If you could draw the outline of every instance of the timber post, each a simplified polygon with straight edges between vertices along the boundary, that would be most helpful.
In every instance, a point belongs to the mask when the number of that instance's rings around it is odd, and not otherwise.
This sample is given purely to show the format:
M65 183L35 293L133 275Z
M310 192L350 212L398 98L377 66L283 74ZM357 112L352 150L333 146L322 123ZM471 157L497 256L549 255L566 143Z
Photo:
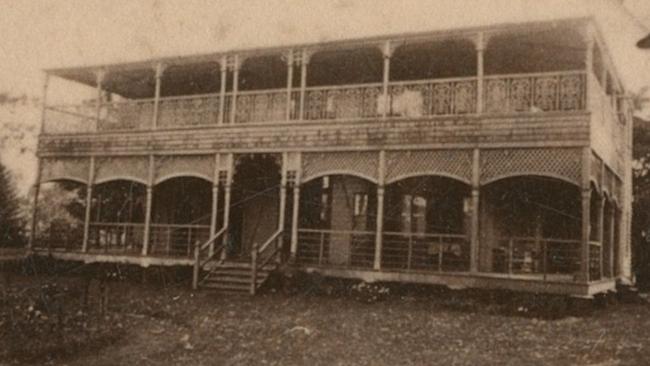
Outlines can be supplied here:
M381 150L379 153L378 177L377 178L378 183L377 192L377 211L376 222L375 245L374 259L373 270L380 270L381 268L383 240L384 203L386 162L385 151Z
M219 112L217 124L222 125L224 124L225 116L225 105L226 92L227 80L228 64L228 60L227 56L222 56L220 64L220 90L219 95L220 93L219 104Z
M89 165L88 180L86 188L85 210L84 223L83 239L82 246L82 252L87 252L88 247L90 226L91 212L92 196L94 180L95 168L95 157L91 156L89 161Z
M472 171L471 194L471 221L470 244L470 272L476 273L479 269L479 250L480 242L479 231L480 195L480 150L476 147L473 151L473 155L472 159L473 163Z
M38 209L38 200L40 192L41 177L42 171L42 163L41 158L37 156L37 171L34 186L34 195L31 222L31 230L27 245L27 249L32 249L36 240L36 235L38 220L37 221ZM39 136L42 135L45 129L45 125L47 109L47 93L49 86L50 77L48 73L44 73L44 78L41 101L41 118L39 128Z
M154 130L158 128L159 110L160 105L161 87L161 82L165 67L163 63L159 62L154 65L155 79L155 83L154 100L152 120L152 129Z
M146 190L146 196L145 217L142 252L142 255L145 256L148 254L150 241L151 217L152 204L153 196L153 187L155 175L155 160L154 155L149 155L149 165L148 180Z
M218 209L219 187L220 156L217 152L215 155L214 165L215 163L213 179L212 196L211 216L210 223L210 238L216 234L217 229ZM211 258L214 253L214 241L212 241L209 247L209 255Z

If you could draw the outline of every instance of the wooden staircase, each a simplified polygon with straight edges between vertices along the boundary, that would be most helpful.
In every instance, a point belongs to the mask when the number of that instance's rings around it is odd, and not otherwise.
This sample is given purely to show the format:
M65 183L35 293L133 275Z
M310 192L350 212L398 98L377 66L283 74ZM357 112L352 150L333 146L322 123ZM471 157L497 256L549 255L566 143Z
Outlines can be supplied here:
M252 267L250 262L244 262L226 261L221 263L215 264L214 268L209 272L205 276L199 284L199 288L219 291L219 292L248 294L251 290L252 278ZM259 288L268 278L271 272L276 269L277 265L268 265L263 268L258 268L256 278L256 288Z
M203 244L196 244L194 250L194 262L192 285L192 289L203 288L217 290L222 292L243 293L255 294L268 278L270 274L278 268L282 261L283 230L279 229L260 246L254 243L251 253L250 261L245 262L222 260L218 259L225 249L225 239L219 244L219 240L228 228L224 227ZM211 252L210 245L215 245Z

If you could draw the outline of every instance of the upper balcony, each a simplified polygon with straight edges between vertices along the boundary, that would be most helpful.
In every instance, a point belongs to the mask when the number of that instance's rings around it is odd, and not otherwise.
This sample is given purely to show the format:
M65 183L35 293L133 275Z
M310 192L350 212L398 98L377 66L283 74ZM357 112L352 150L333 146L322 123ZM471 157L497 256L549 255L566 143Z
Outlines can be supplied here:
M274 125L289 126L321 125L332 121L367 126L375 121L432 120L464 118L473 123L481 119L503 118L511 122L531 117L531 121L543 116L556 117L586 116L597 103L589 94L602 93L615 109L620 107L615 96L619 89L608 67L608 58L599 43L586 36L587 22L582 20L453 32L442 34L401 36L215 55L93 68L50 70L49 74L95 87L97 97L75 105L48 105L45 109L42 141L54 141L61 135L95 135L142 131L225 129L235 127L272 129ZM574 133L582 139L589 140L589 132L584 132L582 122L576 122Z

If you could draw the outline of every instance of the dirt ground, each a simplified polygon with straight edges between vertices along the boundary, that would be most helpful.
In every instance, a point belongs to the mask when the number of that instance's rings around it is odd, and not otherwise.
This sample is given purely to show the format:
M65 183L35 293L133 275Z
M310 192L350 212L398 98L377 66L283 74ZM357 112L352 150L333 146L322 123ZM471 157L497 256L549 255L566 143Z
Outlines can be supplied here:
M207 291L192 292L186 284L164 284L159 281L115 280L107 283L105 292L97 279L88 282L78 275L14 275L4 285L0 305L0 365L28 364L45 365L397 365L650 365L650 306L646 304L574 304L560 298L447 290L429 287L397 288L375 291L340 290L344 285L318 284L317 290L301 288L292 292L268 290L255 297L219 294Z

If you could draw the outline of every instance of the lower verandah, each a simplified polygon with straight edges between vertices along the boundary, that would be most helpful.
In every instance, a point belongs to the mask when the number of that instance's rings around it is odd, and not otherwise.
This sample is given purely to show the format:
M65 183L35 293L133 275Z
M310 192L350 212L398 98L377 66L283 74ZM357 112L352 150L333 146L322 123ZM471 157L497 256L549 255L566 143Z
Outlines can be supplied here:
M397 279L416 281L435 276L445 284L452 277L471 275L557 283L586 283L581 271L581 192L576 186L556 179L538 176L524 176L502 179L480 187L478 268L472 272L471 243L472 196L469 184L455 179L437 176L420 176L408 177L389 183L382 189L369 180L356 176L335 174L316 177L300 185L296 247L294 255L296 266L334 275L368 278L368 273L395 274ZM92 194L87 248L81 248L83 221L74 228L64 224L51 226L49 232L40 232L35 249L89 255L123 256L135 260L143 257L164 259L159 264L192 264L194 246L205 242L216 228L227 226L229 235L226 256L232 260L249 260L251 248L262 243L274 232L278 222L279 201L282 191L279 165L271 159L257 158L239 166L231 190L218 187L215 196L211 182L194 177L178 177L155 184L152 194L152 222L147 234L144 223L144 208L147 198L145 185L123 180L96 185ZM618 222L615 204L592 188L591 206L589 282L614 279ZM377 237L378 198L383 199L381 239ZM285 216L292 217L293 195L286 193ZM291 220L285 220L284 240L290 242ZM145 235L149 235L149 245L144 252L142 243ZM215 218L210 214L213 203L217 209ZM389 280L385 275L374 278ZM406 273L417 277L404 277Z

